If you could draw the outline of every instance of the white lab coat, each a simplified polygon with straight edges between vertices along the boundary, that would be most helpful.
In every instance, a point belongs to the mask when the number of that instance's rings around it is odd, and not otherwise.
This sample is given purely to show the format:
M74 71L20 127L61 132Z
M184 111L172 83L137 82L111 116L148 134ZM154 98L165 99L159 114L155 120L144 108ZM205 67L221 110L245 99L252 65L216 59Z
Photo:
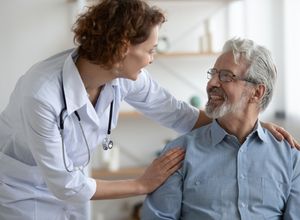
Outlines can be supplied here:
M84 86L74 62L77 55L77 49L72 49L58 54L33 66L27 73L20 78L10 98L9 104L0 116L0 219L44 220L65 219L88 219L88 202L96 190L95 180L78 171L70 173L66 171L63 163L61 138L58 127L59 123L59 115L64 106L62 95L62 84L65 92L68 116L65 121L65 128L64 133L67 156L66 161L71 167L80 165L85 163L87 159L87 150L74 111L78 112L81 118L83 128L91 151L101 144L103 139L106 135L109 117L109 107L112 100L114 100L114 106L112 124L113 129L116 125L121 101L125 101L149 117L168 127L172 128L180 132L186 132L191 130L198 116L198 110L184 103L177 100L155 82L151 78L144 69L136 81L124 79L118 79L106 84L102 91L95 107L90 103Z

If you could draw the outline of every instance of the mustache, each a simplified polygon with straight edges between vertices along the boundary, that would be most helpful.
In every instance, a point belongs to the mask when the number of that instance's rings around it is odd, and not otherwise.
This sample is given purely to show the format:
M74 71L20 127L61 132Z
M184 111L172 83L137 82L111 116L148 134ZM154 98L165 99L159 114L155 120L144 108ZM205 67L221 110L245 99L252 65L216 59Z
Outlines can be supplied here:
M214 87L210 88L207 92L209 98L211 95L215 95L220 96L224 98L226 100L227 97L225 93L221 88Z

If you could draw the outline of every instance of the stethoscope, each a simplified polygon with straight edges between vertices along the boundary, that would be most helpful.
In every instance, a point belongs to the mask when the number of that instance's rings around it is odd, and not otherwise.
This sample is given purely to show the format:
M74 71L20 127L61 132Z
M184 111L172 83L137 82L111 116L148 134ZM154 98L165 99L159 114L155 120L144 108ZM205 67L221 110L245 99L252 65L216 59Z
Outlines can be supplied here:
M74 166L73 170L69 169L67 165L66 164L65 152L64 139L64 133L63 135L64 129L64 123L67 116L67 108L65 94L63 85L63 81L62 83L62 91L64 106L65 106L61 111L59 117L60 122L59 124L59 128L62 141L62 152L63 160L65 168L68 172L72 172L80 170L83 171L84 168L89 164L90 160L90 148L88 144L86 136L81 123L81 119L77 111L74 112L79 124L80 129L87 149L88 155L88 160L83 164L79 166ZM111 126L113 110L113 101L112 99L110 106L109 119L107 132L106 136L103 140L102 144L103 150L105 150L112 149L113 145L113 141L110 138L111 130Z

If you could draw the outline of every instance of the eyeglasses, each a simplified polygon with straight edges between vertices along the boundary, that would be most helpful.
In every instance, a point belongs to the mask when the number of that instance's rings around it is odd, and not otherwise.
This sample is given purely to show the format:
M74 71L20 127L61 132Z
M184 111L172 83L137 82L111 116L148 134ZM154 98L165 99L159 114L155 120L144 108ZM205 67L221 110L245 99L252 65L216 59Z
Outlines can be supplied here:
M235 80L245 81L248 82L252 83L256 83L255 81L250 79L242 78L236 75L229 70L225 70L225 69L218 70L215 68L210 68L207 72L207 78L209 79L213 78L214 75L218 74L220 82L231 82Z

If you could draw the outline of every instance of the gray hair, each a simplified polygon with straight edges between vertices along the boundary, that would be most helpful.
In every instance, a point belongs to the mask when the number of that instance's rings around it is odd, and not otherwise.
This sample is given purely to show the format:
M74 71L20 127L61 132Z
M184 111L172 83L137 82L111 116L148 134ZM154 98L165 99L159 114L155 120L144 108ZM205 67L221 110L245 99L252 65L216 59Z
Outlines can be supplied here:
M244 62L248 68L245 74L246 78L249 82L253 82L255 84L261 84L265 85L266 89L265 93L263 96L259 106L260 111L265 110L272 98L276 79L277 75L277 71L269 50L262 46L255 44L252 40L246 39L234 38L229 40L224 44L222 53L233 52L234 59L237 64L240 62Z

